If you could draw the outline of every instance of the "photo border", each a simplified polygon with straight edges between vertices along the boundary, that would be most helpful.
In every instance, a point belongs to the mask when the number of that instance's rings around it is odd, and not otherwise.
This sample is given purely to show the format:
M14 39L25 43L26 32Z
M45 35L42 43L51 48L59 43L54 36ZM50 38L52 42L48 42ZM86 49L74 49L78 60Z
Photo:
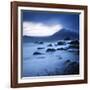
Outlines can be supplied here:
M87 83L87 6L75 5L58 4L48 4L40 3L24 2L20 2L14 1L12 2L11 3L11 86L12 88L23 87L28 87L43 86L58 85L72 84ZM84 79L82 80L74 80L58 81L50 81L42 82L26 83L18 83L18 42L19 44L18 39L18 7L21 7L19 6L24 7L32 7L45 8L49 8L60 9L64 9L83 10L84 12Z

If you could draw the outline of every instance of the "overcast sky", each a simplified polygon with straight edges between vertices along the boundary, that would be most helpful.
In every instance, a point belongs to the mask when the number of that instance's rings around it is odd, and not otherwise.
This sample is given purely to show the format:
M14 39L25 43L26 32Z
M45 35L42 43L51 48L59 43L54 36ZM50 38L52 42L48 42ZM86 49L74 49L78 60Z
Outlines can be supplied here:
M64 28L77 32L79 31L79 14L73 13L60 13L52 12L34 11L26 10L22 10L22 17L23 35L32 36L50 36L59 31L63 28Z

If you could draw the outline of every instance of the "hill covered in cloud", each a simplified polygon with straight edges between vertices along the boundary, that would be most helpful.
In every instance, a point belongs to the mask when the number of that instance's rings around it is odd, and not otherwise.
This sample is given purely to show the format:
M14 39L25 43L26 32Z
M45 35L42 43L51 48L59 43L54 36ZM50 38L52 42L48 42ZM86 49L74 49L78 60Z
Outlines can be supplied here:
M79 34L76 32L74 32L70 30L64 28L62 29L51 36L42 36L44 37L38 36L39 37L32 36L28 36L24 35L23 38L24 43L25 42L29 42L42 41L49 42L47 41L52 41L63 40L68 39L72 40L76 39L79 40Z

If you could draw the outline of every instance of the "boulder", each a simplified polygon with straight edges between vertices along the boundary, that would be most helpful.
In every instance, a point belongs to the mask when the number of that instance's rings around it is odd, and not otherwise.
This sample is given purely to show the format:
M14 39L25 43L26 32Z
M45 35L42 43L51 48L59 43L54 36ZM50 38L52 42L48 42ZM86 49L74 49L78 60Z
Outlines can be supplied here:
M55 52L57 50L53 48L49 48L45 51L48 52Z
M57 45L65 45L65 42L64 41L61 41L57 42Z
M44 47L39 47L36 49L44 49Z
M57 48L57 50L66 50L66 48Z
M79 64L76 62L70 62L66 67L64 71L65 76L66 75L68 75L73 74L71 75L75 74L79 74Z
M33 55L43 55L43 53L38 52L34 52Z
M52 44L48 44L49 47L52 47Z
M79 45L79 41L77 40L73 40L68 44L76 45L74 44Z

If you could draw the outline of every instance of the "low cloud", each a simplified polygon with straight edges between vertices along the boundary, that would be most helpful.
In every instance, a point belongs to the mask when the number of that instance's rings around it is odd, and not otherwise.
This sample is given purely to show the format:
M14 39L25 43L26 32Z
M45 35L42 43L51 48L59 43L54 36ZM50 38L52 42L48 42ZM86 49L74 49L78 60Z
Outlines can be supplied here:
M46 36L50 36L61 30L63 28L62 25L58 24L52 25L54 24L50 25L47 25L43 23L31 22L23 22L23 35L30 36L34 36L41 37Z

